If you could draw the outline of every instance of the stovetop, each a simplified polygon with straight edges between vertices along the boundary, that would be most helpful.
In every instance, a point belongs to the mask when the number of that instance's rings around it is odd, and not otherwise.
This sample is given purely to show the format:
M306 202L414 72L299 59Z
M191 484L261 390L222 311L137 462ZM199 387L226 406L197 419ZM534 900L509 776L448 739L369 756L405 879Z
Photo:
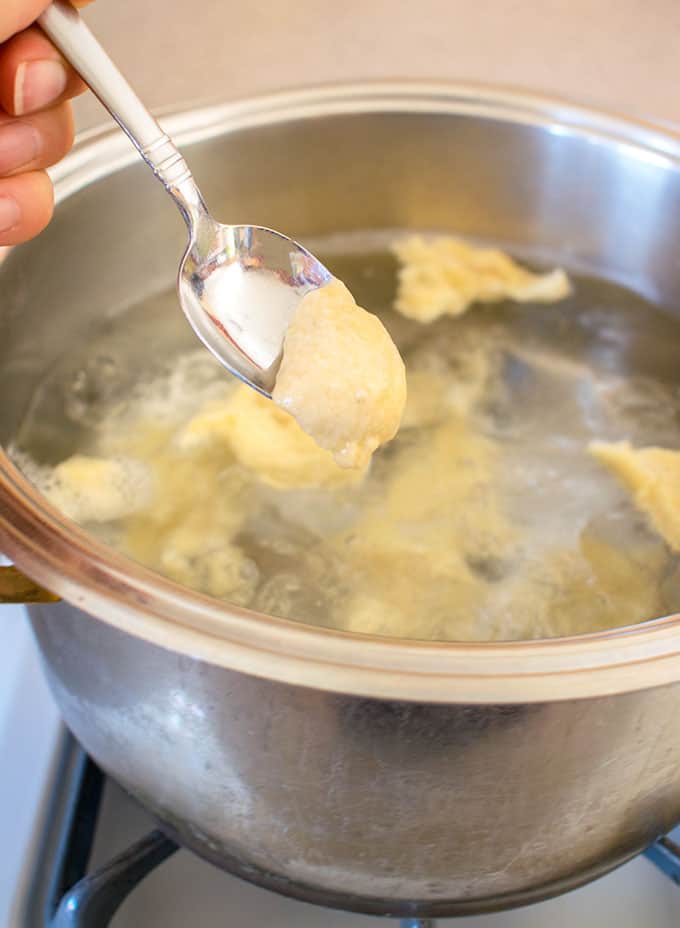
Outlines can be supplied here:
M156 827L137 803L98 773L62 729L40 672L35 649L23 615L3 613L0 659L0 928L44 928L61 893L79 879L82 851L92 845L86 868L92 874ZM178 849L136 886L110 922L111 928L187 928L214 928L237 924L242 928L323 928L390 928L389 920L329 910L286 899L227 875L189 852ZM680 924L680 889L647 859L640 857L592 884L559 898L509 912L437 921L438 928L593 928L669 928ZM68 856L64 846L67 833L76 850ZM70 817L77 823L75 833L67 827ZM101 790L101 801L97 810L96 795ZM81 798L75 816L73 803Z

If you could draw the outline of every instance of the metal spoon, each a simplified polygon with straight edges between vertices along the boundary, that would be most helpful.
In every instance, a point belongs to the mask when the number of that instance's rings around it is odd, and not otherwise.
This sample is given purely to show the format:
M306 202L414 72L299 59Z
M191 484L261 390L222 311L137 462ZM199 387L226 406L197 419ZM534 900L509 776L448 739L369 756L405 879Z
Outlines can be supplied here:
M264 227L224 225L212 218L185 160L130 87L78 13L69 3L54 0L37 21L57 48L66 57L135 145L138 151L176 203L189 229L189 242L179 269L178 292L182 309L200 340L229 371L268 397L273 389L282 351L284 335L296 307L306 293L327 283L332 275L312 254L287 236Z

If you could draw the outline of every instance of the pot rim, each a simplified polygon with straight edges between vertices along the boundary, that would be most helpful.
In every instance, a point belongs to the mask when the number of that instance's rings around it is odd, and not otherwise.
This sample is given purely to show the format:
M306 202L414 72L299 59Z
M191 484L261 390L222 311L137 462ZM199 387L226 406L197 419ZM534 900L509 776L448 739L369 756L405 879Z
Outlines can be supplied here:
M52 507L27 481L0 448L0 548L28 575L77 607L124 632L160 646L217 665L272 680L357 696L443 703L524 703L603 696L672 683L680 679L680 614L595 633L562 638L509 642L427 642L382 638L309 626L225 604L183 588L99 543ZM388 112L466 114L547 128L552 132L584 135L594 143L624 146L632 156L677 169L680 165L680 134L669 127L583 107L543 96L480 85L387 81L310 88L176 112L161 119L165 129L182 145L260 125L344 113ZM99 128L80 136L71 154L52 171L57 204L85 186L134 162L139 157L119 129Z

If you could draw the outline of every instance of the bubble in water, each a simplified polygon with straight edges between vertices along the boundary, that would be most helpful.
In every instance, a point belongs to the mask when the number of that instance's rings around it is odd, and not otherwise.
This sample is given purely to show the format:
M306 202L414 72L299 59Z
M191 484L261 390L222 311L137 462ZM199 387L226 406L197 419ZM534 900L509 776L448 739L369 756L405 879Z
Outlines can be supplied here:
M127 382L126 373L114 358L106 355L97 355L76 371L64 389L64 411L67 418L76 423L86 425L95 425L102 412L102 405L110 402L115 399Z
M306 599L304 585L300 576L294 573L280 572L269 578L261 587L255 597L253 605L256 610L273 615L284 617L299 613L300 600Z

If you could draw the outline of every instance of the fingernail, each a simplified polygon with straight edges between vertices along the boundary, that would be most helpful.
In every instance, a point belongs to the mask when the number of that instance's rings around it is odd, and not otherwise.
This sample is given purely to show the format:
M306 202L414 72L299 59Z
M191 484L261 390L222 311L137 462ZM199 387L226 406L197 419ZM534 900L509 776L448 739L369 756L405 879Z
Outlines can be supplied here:
M7 174L28 164L37 158L42 148L42 136L35 128L28 124L15 121L0 125L0 175Z
M21 219L21 211L19 205L15 199L11 197L0 197L0 233L6 232L18 225Z
M68 82L68 75L65 67L60 61L47 59L24 62L18 67L15 78L14 97L14 111L16 115L34 112L48 106L59 98L65 90Z

